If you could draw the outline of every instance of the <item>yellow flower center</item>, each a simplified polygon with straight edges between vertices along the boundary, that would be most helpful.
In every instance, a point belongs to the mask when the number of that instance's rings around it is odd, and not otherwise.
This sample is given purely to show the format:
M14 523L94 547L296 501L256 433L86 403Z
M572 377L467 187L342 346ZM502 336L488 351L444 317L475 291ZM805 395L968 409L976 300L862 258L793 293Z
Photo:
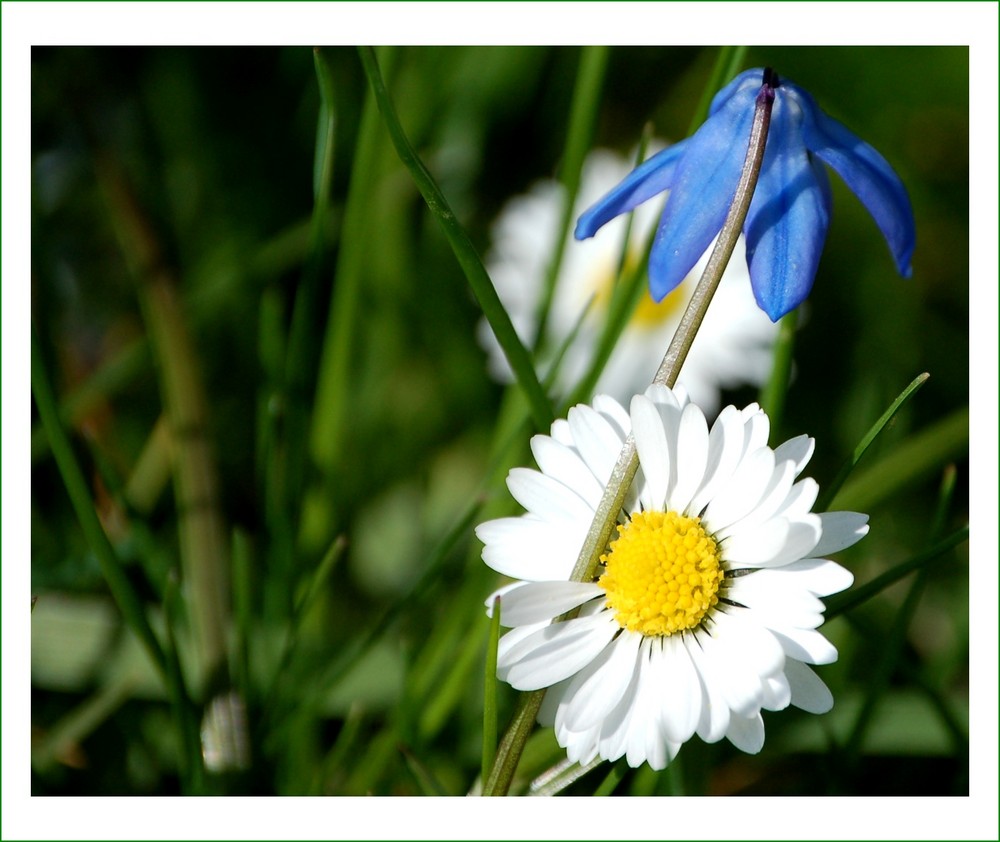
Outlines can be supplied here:
M634 514L628 523L618 526L618 537L611 542L608 553L600 557L606 568L598 583L605 590L609 607L616 612L616 619L622 627L648 636L667 635L696 627L710 608L718 602L718 591L724 577L717 542L702 528L699 517L687 517L674 512L645 511Z
M686 279L659 302L654 302L647 289L643 291L629 321L630 326L642 329L653 329L679 315L685 305L688 296L686 290L688 285ZM596 305L605 310L610 306L616 277L614 267L609 264L601 266L596 275L595 290ZM625 276L633 271L637 257L630 251L626 261Z

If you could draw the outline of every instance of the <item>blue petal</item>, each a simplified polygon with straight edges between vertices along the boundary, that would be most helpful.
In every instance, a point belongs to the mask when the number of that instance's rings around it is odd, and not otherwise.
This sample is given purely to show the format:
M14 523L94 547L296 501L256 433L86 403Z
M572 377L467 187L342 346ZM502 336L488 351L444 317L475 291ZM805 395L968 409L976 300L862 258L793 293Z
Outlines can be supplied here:
M748 86L738 91L719 107L688 141L688 148L676 167L670 188L671 192L656 234L649 261L650 291L654 300L660 301L681 282L721 229L736 189L747 149L754 110L754 100L759 86Z
M886 239L899 272L904 278L911 275L911 261L915 243L915 226L912 209L906 190L898 176L881 154L837 121L822 112L810 95L791 84L790 88L800 99L804 113L803 136L807 148L837 172L869 211Z
M677 161L683 153L688 142L684 140L659 152L642 163L605 196L580 216L573 235L579 240L591 237L606 223L617 216L630 211L643 202L668 189Z
M759 306L774 322L803 302L813 285L829 222L831 205L829 183L822 165L809 157L803 144L798 109L779 98L775 104L761 173L744 227L747 243L747 257L752 288Z

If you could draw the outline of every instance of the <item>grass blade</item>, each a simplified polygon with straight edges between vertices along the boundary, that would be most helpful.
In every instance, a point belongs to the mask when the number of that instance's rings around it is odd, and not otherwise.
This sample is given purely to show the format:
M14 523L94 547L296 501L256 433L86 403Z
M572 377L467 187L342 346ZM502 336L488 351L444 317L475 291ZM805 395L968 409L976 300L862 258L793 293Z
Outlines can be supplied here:
M835 477L823 490L815 507L815 511L826 511L846 480L869 447L899 410L906 402L926 381L931 375L924 373L914 379L893 402L869 430L856 447L848 460Z
M496 674L500 623L501 599L498 595L494 600L487 647L487 654L484 672L484 712L482 760L482 781L487 781L496 753L497 733L497 679Z
M457 220L447 201L429 172L412 147L399 121L383 80L374 51L371 47L360 47L359 52L363 66L384 121L400 159L410 172L430 211L439 222L492 330L505 354L518 383L527 397L536 429L547 430L554 419L551 403L541 386L530 355L519 338L480 258L464 229Z

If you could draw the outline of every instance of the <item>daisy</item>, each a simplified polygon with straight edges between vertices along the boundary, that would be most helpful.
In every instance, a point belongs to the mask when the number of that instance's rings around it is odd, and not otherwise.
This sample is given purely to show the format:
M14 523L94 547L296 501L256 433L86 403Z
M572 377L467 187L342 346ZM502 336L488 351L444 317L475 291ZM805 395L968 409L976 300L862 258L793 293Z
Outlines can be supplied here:
M727 405L710 429L702 412L682 391L654 385L632 399L630 413L608 395L576 407L530 444L540 470L514 468L507 485L526 513L481 524L476 530L487 566L516 580L496 593L501 596L501 624L510 628L499 644L498 676L520 691L548 689L538 719L551 727L570 759L585 764L597 757L662 769L694 734L709 743L726 738L743 751L757 753L765 740L761 710L781 710L790 704L816 714L832 708L831 692L809 666L836 661L837 651L816 629L823 622L823 597L851 586L853 574L825 556L855 544L868 532L867 515L845 512L811 513L819 485L810 478L796 479L813 453L814 441L803 434L773 449L768 446L769 418L755 403L742 410ZM624 440L631 430L634 435L640 466L594 581L574 582L568 580ZM560 618L578 608L576 618Z
M742 236L684 366L680 380L693 400L711 414L719 407L720 389L762 384L771 369L771 348L777 329L755 304L747 272ZM577 331L563 357L553 391L565 399L591 366L603 330L628 222L624 216L609 221L593 238L577 243L568 234L543 342L542 374L546 373L555 352ZM522 341L529 345L534 339L546 272L554 252L563 199L561 184L543 180L505 206L493 228L493 244L486 258L487 269ZM623 402L644 389L652 380L708 258L709 249L680 285L658 304L645 294L615 348L595 389ZM631 162L611 151L595 150L585 161L574 215L594 203L630 171ZM627 258L637 265L662 208L663 201L646 202L635 209ZM512 382L511 371L487 321L483 320L477 329L481 345L487 350L489 371L500 382Z

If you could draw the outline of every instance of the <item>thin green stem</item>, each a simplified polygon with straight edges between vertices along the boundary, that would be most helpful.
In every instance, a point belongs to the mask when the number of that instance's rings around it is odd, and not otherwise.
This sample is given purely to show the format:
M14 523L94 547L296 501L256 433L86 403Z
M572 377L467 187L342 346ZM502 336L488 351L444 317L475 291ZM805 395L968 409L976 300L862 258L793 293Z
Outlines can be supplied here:
M816 511L826 511L830 503L836 496L842 486L869 447L899 410L927 380L931 376L927 373L922 373L915 378L900 394L877 421L872 426L856 447L847 461L833 480L825 489L817 502Z

